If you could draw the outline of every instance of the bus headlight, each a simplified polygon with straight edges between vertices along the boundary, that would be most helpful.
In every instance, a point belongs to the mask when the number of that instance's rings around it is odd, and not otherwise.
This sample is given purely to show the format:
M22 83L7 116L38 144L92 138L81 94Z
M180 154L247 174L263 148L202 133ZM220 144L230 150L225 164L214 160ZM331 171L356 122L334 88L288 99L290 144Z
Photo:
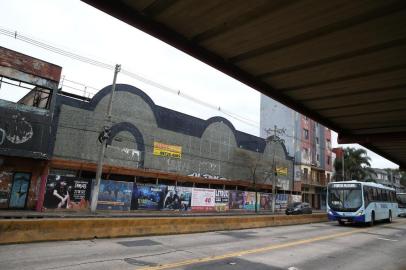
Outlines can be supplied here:
M330 210L328 210L328 214L330 215L334 215L332 211Z
M356 216L360 216L363 215L363 210L361 210L357 212L356 215Z

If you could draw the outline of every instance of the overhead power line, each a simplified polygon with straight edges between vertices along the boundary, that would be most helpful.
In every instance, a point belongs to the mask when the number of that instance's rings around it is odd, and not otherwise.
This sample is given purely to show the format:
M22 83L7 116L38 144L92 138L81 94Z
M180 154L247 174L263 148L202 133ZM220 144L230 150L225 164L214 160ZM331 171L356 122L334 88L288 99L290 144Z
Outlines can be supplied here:
M219 111L225 114L234 119L252 127L259 128L259 123L256 121L236 114L223 109L221 106L217 106L213 104L207 102L176 89L169 87L150 79L125 69L121 69L122 74L146 84L178 96L208 108ZM106 63L87 57L74 53L68 51L35 39L19 33L15 31L8 30L0 27L0 34L25 42L32 45L55 53L81 62L102 68L110 70L114 70L114 65ZM66 87L77 90L78 89L74 87L68 86ZM75 83L77 82L71 81Z

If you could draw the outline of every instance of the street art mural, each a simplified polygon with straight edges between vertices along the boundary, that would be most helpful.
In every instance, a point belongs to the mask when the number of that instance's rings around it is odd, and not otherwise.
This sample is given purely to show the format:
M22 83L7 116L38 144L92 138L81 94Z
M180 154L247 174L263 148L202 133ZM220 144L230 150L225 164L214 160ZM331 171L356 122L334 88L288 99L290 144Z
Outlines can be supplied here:
M35 158L49 158L51 150L48 140L50 136L50 125L51 125L49 113L45 110L31 111L25 108L16 108L0 104L0 155L6 155Z

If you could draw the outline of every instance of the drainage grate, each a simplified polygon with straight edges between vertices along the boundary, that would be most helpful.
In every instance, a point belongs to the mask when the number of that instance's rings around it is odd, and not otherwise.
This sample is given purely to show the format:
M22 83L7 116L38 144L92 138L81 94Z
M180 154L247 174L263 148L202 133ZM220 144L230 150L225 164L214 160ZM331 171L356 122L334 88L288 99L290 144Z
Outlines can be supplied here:
M138 260L131 258L124 258L125 259L123 260L129 264L137 266L149 266L154 267L152 266L156 266L159 264L144 261L140 260Z
M117 243L127 247L131 247L148 246L161 245L161 243L151 240L145 239L147 240L143 240L127 241L117 242Z

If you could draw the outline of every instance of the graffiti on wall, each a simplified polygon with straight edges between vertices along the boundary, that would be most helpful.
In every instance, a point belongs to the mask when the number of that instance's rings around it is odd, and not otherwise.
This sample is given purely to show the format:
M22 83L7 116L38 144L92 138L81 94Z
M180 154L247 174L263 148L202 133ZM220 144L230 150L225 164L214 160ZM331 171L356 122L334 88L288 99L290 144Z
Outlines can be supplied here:
M34 134L32 126L29 122L25 120L25 118L18 115L13 115L9 122L5 123L3 128L0 128L0 145L2 145L6 139L13 144L20 144L24 143L28 141L32 138Z
M10 193L12 182L12 177L13 173L12 172L4 171L0 171L0 209L4 208L8 208L8 204Z
M3 101L0 104L0 155L17 155L21 157L40 158L48 158L51 152L51 148L48 140L51 133L50 124L50 115L45 111L29 111L19 104L8 107L9 105Z
M199 177L209 179L216 179L227 180L226 178L216 175L212 175L205 173L201 174L203 173L192 172L194 173L188 174L188 176Z

